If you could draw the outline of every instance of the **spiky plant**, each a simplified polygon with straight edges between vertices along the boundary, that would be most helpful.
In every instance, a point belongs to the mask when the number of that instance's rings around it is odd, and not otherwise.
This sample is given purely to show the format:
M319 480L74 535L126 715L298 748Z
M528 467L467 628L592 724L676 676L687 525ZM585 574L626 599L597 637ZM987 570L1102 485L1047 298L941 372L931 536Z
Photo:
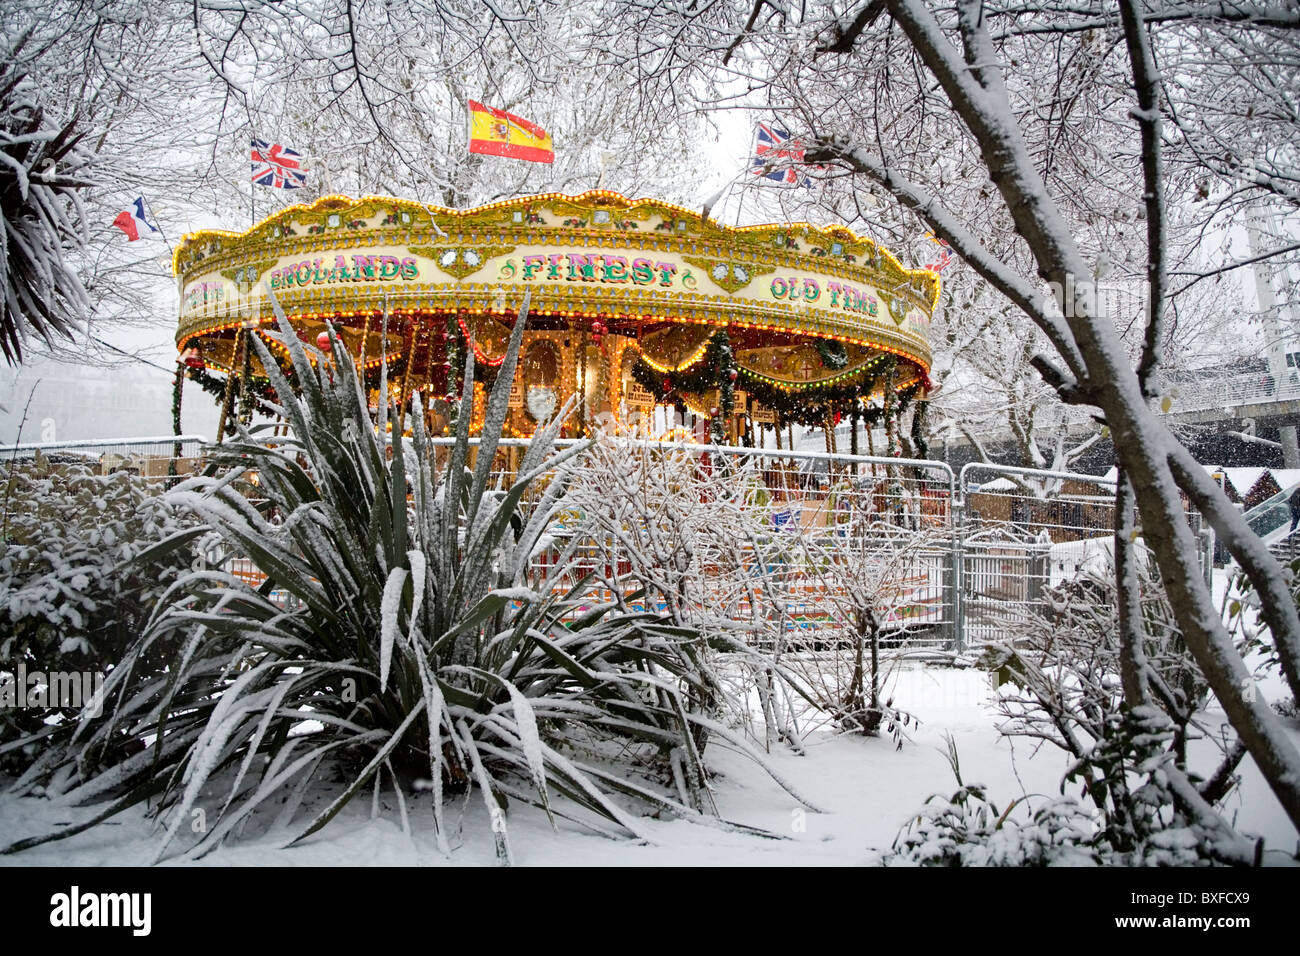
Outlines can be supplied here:
M19 781L18 790L40 784L71 802L113 797L87 824L12 844L5 852L66 836L148 798L164 829L159 858L201 807L211 825L189 852L211 851L269 803L287 797L292 810L326 768L343 769L347 783L320 811L298 825L289 846L322 828L362 787L391 785L404 814L412 788L430 789L437 840L445 850L444 798L450 790L476 789L487 805L501 860L510 860L504 809L511 796L611 834L646 836L633 806L720 824L710 800L697 731L720 734L761 761L747 742L692 706L701 687L714 687L706 641L694 630L671 625L657 615L588 605L556 585L569 572L567 551L542 575L530 563L584 449L554 450L562 413L536 435L509 488L493 487L492 466L506 414L527 308L526 299L489 399L475 463L469 468L474 367L468 356L456 437L439 476L416 398L409 445L387 419L384 407L372 423L356 368L336 339L332 367L323 359L315 367L277 306L298 389L292 389L261 342L253 337L291 427L291 437L274 439L241 430L238 439L211 451L216 468L179 486L173 495L269 577L257 589L220 570L200 570L175 583L159 604L141 639L108 678L105 715L79 724ZM175 663L163 678L135 679L137 660L165 643ZM266 503L257 507L234 488L234 480L254 470ZM523 495L545 474L550 480L526 510ZM182 546L198 529L165 541L157 550Z
M0 304L0 351L11 365L21 362L23 341L33 334L49 344L57 337L69 338L90 308L88 297L66 253L80 246L83 217L78 192L90 184L85 175L90 159L78 145L81 138L74 123L51 123L40 103L36 87L16 58L24 43L20 37L0 63L0 233L0 270L3 281L3 300Z

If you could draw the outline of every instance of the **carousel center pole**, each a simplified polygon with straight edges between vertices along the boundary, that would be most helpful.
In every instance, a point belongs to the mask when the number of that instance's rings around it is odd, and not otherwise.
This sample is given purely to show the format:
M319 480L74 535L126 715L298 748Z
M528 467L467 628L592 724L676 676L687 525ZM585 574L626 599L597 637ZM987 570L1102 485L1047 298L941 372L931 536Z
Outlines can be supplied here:
M234 386L237 373L236 369L242 366L243 356L243 350L245 346L245 331L242 327L237 330L232 360L226 383L217 433L217 445L223 442L226 429L232 409Z

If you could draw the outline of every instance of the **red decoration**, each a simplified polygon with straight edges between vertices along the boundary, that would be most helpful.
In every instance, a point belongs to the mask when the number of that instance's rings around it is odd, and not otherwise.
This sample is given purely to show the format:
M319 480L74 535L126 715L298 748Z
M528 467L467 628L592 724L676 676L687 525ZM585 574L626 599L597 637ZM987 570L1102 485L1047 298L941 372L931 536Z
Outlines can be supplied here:
M331 348L330 337L328 331L323 331L316 337L316 345L321 351L328 352Z
M464 318L458 318L459 327L466 340L470 343L474 353L476 362L481 365L492 367L498 367L503 363L505 355L493 359L489 357L479 344L473 340Z
M672 391L672 384L671 379L666 375L663 381L663 391L667 393Z
M186 367L194 369L202 369L206 367L206 363L197 347L191 347L182 354L182 361Z
M733 368L728 373L729 382L730 381L734 383L738 377L738 373L737 369Z

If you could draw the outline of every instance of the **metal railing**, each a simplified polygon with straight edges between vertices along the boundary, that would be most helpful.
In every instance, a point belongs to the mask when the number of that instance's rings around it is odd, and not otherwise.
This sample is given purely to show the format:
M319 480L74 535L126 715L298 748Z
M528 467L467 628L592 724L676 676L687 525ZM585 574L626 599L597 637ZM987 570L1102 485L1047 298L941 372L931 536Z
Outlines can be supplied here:
M1244 512L1243 516L1250 527L1259 537L1264 538L1290 521L1289 499L1299 485L1292 485Z
M1176 412L1201 411L1262 403L1300 400L1300 382L1275 382L1269 377L1256 377L1246 379L1210 379L1203 383L1185 384L1180 386L1172 410Z
M674 582L689 599L688 615L727 617L757 641L823 649L853 625L853 613L868 590L881 632L889 644L963 649L1003 637L1006 622L1042 609L1047 593L1112 560L1115 483L1099 476L982 464L967 464L957 476L945 462L800 451L615 439L592 444L579 469L591 514L571 508L555 516L552 545L533 556L535 572L554 571L561 552L571 544L570 562L553 584L564 591L591 575L583 595L591 604L647 590L636 606L665 611L669 600L660 568L639 568L637 563L663 564L664 555L634 552L627 544L647 522L660 521L659 534L692 534L691 563ZM9 454L73 455L100 461L115 453L127 461L152 450L165 471L175 437L36 444L9 448ZM619 465L673 474L674 490L638 513L614 481ZM529 439L504 439L498 444L493 472L502 483L508 482ZM251 585L266 579L246 558L226 555L219 565ZM197 459L203 437L181 436L186 451ZM443 457L454 439L433 439L434 454ZM1192 531L1200 533L1200 515L1188 509ZM1209 551L1200 556L1209 575ZM525 508L541 496L529 494Z
M171 463L175 457L177 474L186 475L201 468L203 447L209 443L203 435L176 436L96 439L22 443L0 447L0 462L33 458L38 452L55 464L81 464L100 475L123 470L134 472L148 478L165 479L171 474ZM176 457L175 449L179 444L180 454Z
M957 483L961 498L954 538L961 555L959 597L963 611L958 637L961 642L979 643L997 638L1008 620L1021 619L1042 605L1047 590L1064 588L1084 574L1108 573L1114 558L1116 480L1101 476L973 463L963 466ZM1201 514L1185 502L1185 517L1199 542L1198 557L1208 585L1212 571L1213 533L1202 527ZM1140 528L1141 514L1134 516Z

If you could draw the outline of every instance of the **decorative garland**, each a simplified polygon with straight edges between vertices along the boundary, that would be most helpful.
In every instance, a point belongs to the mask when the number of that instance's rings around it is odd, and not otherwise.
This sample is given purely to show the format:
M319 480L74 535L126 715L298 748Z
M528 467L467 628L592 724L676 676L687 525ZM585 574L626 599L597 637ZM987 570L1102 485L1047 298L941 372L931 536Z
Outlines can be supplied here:
M808 427L824 427L828 419L851 409L856 411L856 417L871 427L883 420L895 422L889 427L891 455L897 453L896 423L915 397L929 382L925 377L899 392L893 386L898 366L897 357L889 353L854 380L796 389L782 388L736 365L726 330L722 329L713 333L707 341L701 359L677 371L656 369L641 355L631 372L637 383L652 394L658 404L673 404L681 411L685 411L682 393L701 394L715 387L719 389L720 406L711 423L711 435L715 441L721 440L723 423L733 410L735 384L730 375L733 369L744 377L744 387L753 399L776 412L780 426L792 424ZM842 343L832 342L825 351L817 344L824 361L836 362L836 354L848 361ZM871 406L865 398L883 384L885 396L882 406Z
M847 366L848 358L847 351L843 343L834 340L814 339L813 343L818 353L824 367L834 370L842 370Z
M712 441L716 444L723 444L727 438L723 425L730 417L734 408L734 384L739 371L736 365L727 330L724 328L715 333L717 368L718 366L719 408L711 412L710 433Z
M489 367L494 368L498 367L503 363L505 356L500 356L494 359L490 357L484 349L472 340L467 324L463 317L458 317L458 324L460 332L473 349L476 363L476 367Z
M464 353L461 347L461 333L459 327L459 318L449 316L447 320L447 332L445 366L447 370L445 385L445 397L450 407L449 419L454 430L458 406L457 397L463 389L463 369Z
M246 426L251 423L253 414L254 396L254 391L252 387L246 389L239 387L239 409L238 420ZM249 346L246 336L243 352L243 359L241 375L235 385L242 386L243 382L250 381L252 377L252 350Z
M719 407L711 416L710 432L712 440L720 443L725 437L723 424L733 411L734 401L735 376L741 371L735 363L727 329L715 330L708 338L700 360L681 370L661 372L650 365L644 356L639 356L632 370L633 379L655 397L656 403L667 403L671 398L679 410L684 410L683 393L702 394L713 388L719 388Z
M204 368L191 368L186 373L188 377L219 402L224 399L227 381L231 376L219 377ZM259 399L273 403L277 401L276 393L270 384L269 378L262 376L249 376L248 381L248 400ZM234 376L233 389L236 396L243 399L243 383L238 376ZM179 403L174 401L174 413L178 414Z
M183 361L178 360L176 366L173 385L172 408L173 436L178 439L182 433L181 414L181 408L183 389L186 367ZM180 441L175 441L173 445L173 453L168 468L168 478L174 480L177 476L177 460L181 455L183 449Z
M897 457L901 455L901 449L897 432L899 419L902 413L898 408L897 397L894 386L897 369L897 359L891 354L883 364L882 371L885 381L883 394L884 416L887 443L886 456Z
M926 421L928 406L928 402L921 402L918 407L912 421L911 435L915 456L919 459L929 459L929 446L925 436L926 432Z

